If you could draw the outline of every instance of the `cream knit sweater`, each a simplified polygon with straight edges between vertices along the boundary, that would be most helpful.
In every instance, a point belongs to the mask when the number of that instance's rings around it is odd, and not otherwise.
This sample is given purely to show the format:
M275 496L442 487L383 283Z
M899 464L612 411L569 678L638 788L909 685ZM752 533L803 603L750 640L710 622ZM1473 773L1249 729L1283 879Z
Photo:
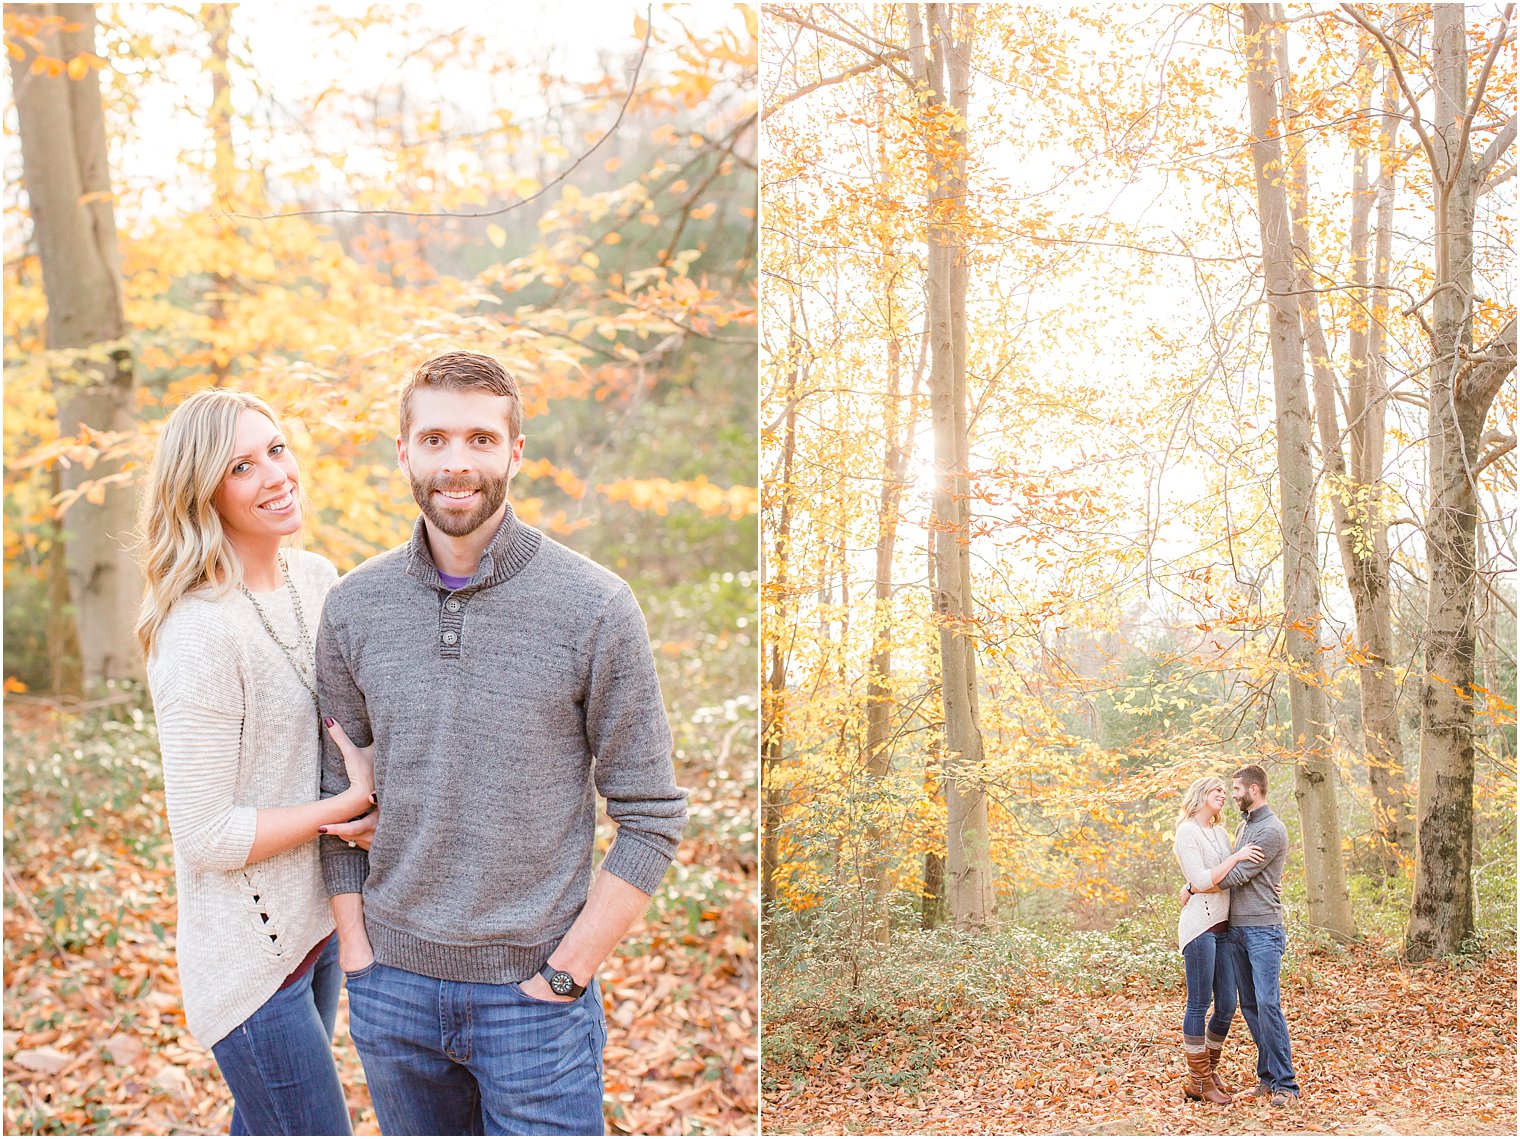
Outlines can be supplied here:
M162 626L147 666L162 754L165 794L175 856L178 903L177 956L188 1028L202 1045L211 1047L256 1011L333 926L315 840L253 864L246 863L254 841L257 809L297 805L319 799L320 727L314 701L242 592L235 590L225 596L187 595L175 605ZM290 579L298 594L309 635L314 641L325 596L338 577L331 563L316 554L287 551ZM255 597L285 645L299 645L298 625L288 587Z
M1205 829L1190 818L1179 824L1174 844L1174 850L1185 877L1195 890L1205 890L1211 886L1211 871L1232 854L1228 833L1220 826ZM1210 927L1229 918L1229 890L1223 890L1217 893L1198 893L1189 899L1178 919L1179 951Z

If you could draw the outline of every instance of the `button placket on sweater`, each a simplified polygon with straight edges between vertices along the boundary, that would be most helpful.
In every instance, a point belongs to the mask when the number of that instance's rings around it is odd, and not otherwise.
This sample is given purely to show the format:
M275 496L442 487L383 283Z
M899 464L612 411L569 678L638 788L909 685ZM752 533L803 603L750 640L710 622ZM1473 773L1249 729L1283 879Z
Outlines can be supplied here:
M457 592L445 595L440 599L439 618L439 643L440 657L446 659L460 659L463 645L464 619L468 596Z
M507 580L529 563L538 551L541 541L541 534L517 520L509 505L507 513L491 545L484 552L470 584L457 591L448 590L427 548L423 520L418 518L407 553L407 574L439 593L438 647L440 659L461 659L464 638L464 616L469 600L478 592ZM458 608L450 608L450 602L458 602Z

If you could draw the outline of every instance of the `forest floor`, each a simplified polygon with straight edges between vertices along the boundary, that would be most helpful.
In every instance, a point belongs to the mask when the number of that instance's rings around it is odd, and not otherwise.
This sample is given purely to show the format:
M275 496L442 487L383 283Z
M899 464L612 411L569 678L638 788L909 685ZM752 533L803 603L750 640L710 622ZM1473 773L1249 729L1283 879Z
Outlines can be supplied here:
M210 1052L187 1032L174 960L174 878L151 715L132 707L78 718L43 703L8 699L5 711L5 865L4 1134L226 1134L232 1103ZM755 1131L757 1080L753 812L738 796L754 781L739 735L677 722L678 741L704 737L715 754L720 738L734 756L708 755L682 778L692 789L692 824L670 877L645 917L599 975L608 1022L605 1107L610 1134L741 1134ZM346 1002L340 1006L335 1049L357 1134L379 1134L359 1060L348 1037Z
M846 1032L812 1019L801 1003L789 1016L784 1050L772 1063L770 1005L767 1009L762 1127L766 1134L1173 1134L1516 1135L1516 958L1512 947L1460 962L1413 968L1399 963L1390 945L1370 940L1351 950L1313 948L1285 970L1283 999L1302 1096L1298 1106L1277 1109L1259 1101L1216 1108L1188 1102L1182 1096L1181 986L1165 990L1152 978L1134 977L1104 991L1074 991L1064 978L1031 965L1020 973L1002 1008L963 1007L903 1018L900 1007ZM1255 1048L1238 1013L1220 1067L1227 1085L1253 1087Z

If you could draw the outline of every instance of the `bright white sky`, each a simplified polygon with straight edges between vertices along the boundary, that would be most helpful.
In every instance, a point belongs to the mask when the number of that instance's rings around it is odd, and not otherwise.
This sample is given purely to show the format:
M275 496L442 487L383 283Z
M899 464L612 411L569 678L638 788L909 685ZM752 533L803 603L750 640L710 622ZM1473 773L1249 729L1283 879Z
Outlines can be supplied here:
M1133 256L1116 251L1102 256L1082 255L1059 277L1042 281L1030 303L1034 316L1102 306L1107 333L1099 342L1070 343L1041 333L1060 324L1037 318L1018 345L1037 371L1067 370L1114 392L1152 390L1167 378L1167 364L1133 348L1143 329L1152 326L1173 332L1203 329L1211 318L1198 297L1188 261L1163 257L1145 278L1128 272ZM1248 189L1242 193L1237 212L1241 249L1227 231L1200 233L1201 193L1152 168L1125 185L1103 178L1084 186L1065 182L1047 201L1057 216L1103 216L1144 228L1149 246L1180 251L1182 237L1190 237L1195 252L1227 256L1256 249L1258 242ZM1113 491L1131 499L1137 539L1157 512L1164 522L1155 530L1155 557L1159 564L1197 549L1200 535L1176 519L1179 507L1199 497L1206 485L1197 460L1180 436L1163 473L1138 461L1126 470L1107 468ZM1115 81L1114 66L1143 70L1153 87L1160 79L1158 61L1165 52L1174 61L1198 52L1202 34L1194 27L1172 38L1181 9L1172 5L1130 9L1128 40L1120 48L1093 40L1091 57L1077 60L1068 87ZM986 77L973 74L971 117L973 136L982 133L978 159L1023 194L1054 185L1079 156L1059 149L1040 151L1004 143L984 145L990 115L1038 115L1008 94L992 95ZM1264 430L1272 421L1272 384L1265 340L1258 339L1259 352L1241 373L1214 376L1209 385L1215 393L1230 390L1259 403L1258 426ZM927 425L919 431L913 467L917 504L909 522L917 529L928 523L928 492L933 485L932 436ZM850 103L849 83L803 96L811 122L825 123L836 106L843 115L870 114L868 109ZM1015 442L1030 464L1062 468L1079 463L1078 449L1043 439ZM1246 94L1242 84L1214 92L1219 120L1246 126ZM1404 193L1397 230L1416 236L1429 230L1428 205ZM1321 150L1315 158L1328 195L1349 184L1349 155L1341 163ZM1402 464L1412 480L1423 482L1423 443L1416 439L1402 451L1390 443L1389 462ZM905 578L921 577L922 534L905 534ZM1004 580L1032 582L1039 573L1031 566L1000 565ZM1323 553L1327 584L1340 577L1340 565L1327 536ZM822 157L822 167L843 172L852 160L842 152ZM867 582L874 574L870 549L860 550L859 579ZM774 92L779 76L762 63L762 85ZM1197 367L1197 354L1174 362L1178 376ZM794 28L777 24L780 42L790 41ZM972 282L972 298L989 287L985 279ZM972 464L987 466L986 440ZM1421 253L1407 246L1395 254L1421 259ZM1242 263L1238 274L1244 284L1252 267ZM860 169L857 179L871 179L871 171Z
M580 0L557 4L544 0L486 6L466 0L429 0L427 4L381 5L402 11L417 34L409 37L380 26L366 30L360 40L321 29L315 14L321 10L356 18L377 6L351 2L315 6L290 0L235 4L232 16L232 53L251 66L262 91L256 92L246 71L234 66L233 99L238 114L254 113L262 139L266 121L287 137L260 144L275 173L282 167L308 164L312 152L345 154L356 173L380 168L379 158L356 151L334 116L315 122L311 138L298 125L300 110L337 82L346 95L362 95L397 86L399 56L425 50L429 36L465 28L482 39L481 53L436 70L419 57L405 67L409 106L439 105L448 123L477 127L503 109L525 125L540 121L553 110L538 79L545 71L572 81L590 81L608 73L625 77L642 44L635 22L650 12L657 37L680 40L682 25L697 31L743 26L742 5L705 3L650 6L625 0ZM112 152L118 184L141 186L162 179L178 155L208 155L211 141L204 125L211 83L202 65L209 47L181 10L158 4L102 6L102 19L145 30L173 29L178 49L159 63L168 82L144 81L136 91L142 103L134 119L141 143ZM142 202L144 211L204 209L205 187L169 182L162 197L151 193ZM0 143L10 198L14 201L20 168L19 144L9 127ZM646 83L671 61L654 43L639 82ZM573 154L583 149L580 138L564 140ZM19 235L7 233L7 256ZM609 125L616 111L616 99L605 113Z

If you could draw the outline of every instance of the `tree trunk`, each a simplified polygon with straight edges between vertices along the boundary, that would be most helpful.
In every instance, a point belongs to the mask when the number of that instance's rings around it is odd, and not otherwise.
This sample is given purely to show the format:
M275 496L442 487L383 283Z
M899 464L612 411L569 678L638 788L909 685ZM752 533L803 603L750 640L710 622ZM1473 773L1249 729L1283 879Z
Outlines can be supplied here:
M1275 39L1267 5L1244 5L1244 14L1253 156L1263 251L1275 400L1284 583L1284 637L1290 669L1289 686L1295 770L1295 795L1300 813L1310 922L1341 939L1354 936L1342 859L1335 770L1330 754L1332 737L1319 651L1320 595L1310 449L1312 425L1303 367L1304 344L1300 313L1296 304L1293 256L1276 84Z
M238 234L232 211L236 209L235 162L232 140L232 109L230 79L230 30L232 4L207 4L201 8L201 19L210 39L207 67L211 77L212 97L208 119L214 146L213 183L214 198L213 209L218 221L218 247L208 302L210 329L210 366L212 386L223 387L229 376L231 362L228 347L227 303L237 283L228 265Z
M866 767L871 779L879 784L890 771L890 717L892 706L892 640L894 633L891 611L894 557L905 454L898 439L901 348L898 338L890 333L886 348L888 381L886 441L883 482L878 513L871 651L867 686ZM888 862L892 837L881 829L878 810L871 815L867 832L866 900L872 911L867 924L871 939L885 944L890 934L885 908L889 890Z
M1425 523L1429 577L1425 637L1425 670L1421 685L1421 743L1415 887L1405 946L1410 961L1458 952L1474 933L1472 870L1474 756L1472 690L1474 679L1477 504L1475 470L1488 409L1517 358L1514 319L1482 352L1472 352L1474 293L1473 255L1476 202L1485 173L1495 167L1496 152L1475 161L1472 150L1465 12L1460 4L1433 5L1435 111L1430 150L1435 186L1435 252L1428 438L1429 501ZM1513 137L1512 130L1492 144L1502 151Z
M1396 686L1390 664L1392 649L1391 601L1388 592L1391 557L1387 540L1387 519L1382 503L1385 393L1371 391L1381 380L1381 331L1366 320L1352 328L1346 402L1352 458L1349 469L1342 444L1336 394L1340 387L1320 316L1314 255L1308 225L1310 195L1305 144L1291 147L1293 247L1297 303L1313 375L1314 407L1339 554L1354 607L1365 760L1374 797L1374 829L1378 836L1380 867L1389 875L1400 871L1399 820L1407 815L1407 796L1403 791L1403 760L1396 713ZM1368 312L1369 221L1376 192L1367 178L1368 148L1354 145L1351 241L1353 280ZM1293 118L1291 74L1285 36L1278 34L1274 42L1286 120ZM1378 233L1378 245L1391 236L1392 168L1386 165L1380 172L1390 208L1379 212L1379 223L1390 227L1389 234ZM1358 77L1370 97L1370 78L1365 69Z
M924 929L933 929L942 924L945 907L945 857L936 848L925 851L923 862L923 894L920 926ZM929 741L924 782L924 795L927 801L942 800L943 782L929 770L937 763L943 771L943 723L928 725L927 737ZM924 549L927 587L932 598L936 592L936 569L933 531L927 533ZM942 677L929 676L930 684L942 684ZM930 656L930 666L935 662Z
M871 650L867 694L866 767L871 778L878 783L889 774L891 763L889 744L892 706L892 646L896 631L892 618L893 570L901 500L906 484L906 471L917 423L920 378L916 371L905 415L902 406L902 343L895 301L896 282L902 267L895 237L884 232L880 260L880 280L884 298L886 386L883 475L878 511ZM867 836L866 902L872 909L867 931L873 940L884 944L891 934L886 910L890 889L889 867L894 836L881 829L879 811L872 814ZM889 163L883 135L877 134L877 163L884 194L889 179ZM879 76L876 103L878 129L886 129L886 103Z
M83 681L77 631L70 604L66 550L61 541L55 539L50 545L45 562L48 582L46 623L51 672L51 691L56 694L79 696L83 694ZM61 469L55 466L48 474L52 493L55 497L61 490Z
M785 657L778 622L773 618L769 644L769 669L762 694L761 806L762 815L761 886L763 906L770 906L775 900L775 878L779 860L779 829L782 812L780 789L777 785L784 747L786 679ZM774 566L770 581L773 614L785 613L791 520L791 491L796 443L797 373L794 359L787 374L781 480L779 484L780 503L774 535L775 543Z
M1397 862L1400 871L1414 848L1414 818L1404 762L1397 703L1398 691L1393 661L1392 567L1384 494L1385 419L1389 397L1383 351L1388 319L1394 206L1397 167L1395 149L1399 124L1397 84L1390 73L1384 80L1383 108L1378 139L1379 176L1372 189L1376 202L1370 294L1367 298L1368 328L1362 344L1354 337L1351 414L1352 479L1367 495L1366 603L1366 625L1357 629L1367 661L1360 666L1364 734L1375 829L1389 866ZM1366 281L1366 260L1362 260L1357 283Z
M926 5L927 34L916 6L909 6L911 53L918 79L924 84L923 135L929 166L927 295L932 358L929 389L934 432L937 478L933 507L937 577L933 606L939 633L945 727L944 785L947 807L947 890L953 922L960 929L978 929L996 923L987 801L982 776L983 746L978 717L976 658L972 633L974 610L969 564L968 441L965 425L965 297L967 274L960 252L959 213L963 207L966 164L965 119L969 81L969 50L973 16L970 6Z
M48 310L46 334L60 435L68 439L89 432L128 432L134 427L135 397L132 361L125 339L119 260L98 74L90 68L81 78L30 72L34 50L24 45L22 58L11 58L25 187L41 262ZM102 483L72 501L62 519L70 599L75 613L85 689L98 690L109 679L142 676L141 662L132 628L140 593L138 574L127 548L134 526L134 494L126 485ZM67 30L52 22L41 30L44 55L66 61L94 51L95 16L92 5L14 5L9 11L21 17L63 17ZM63 494L118 473L119 463L102 459L87 470L79 463L65 468L59 478Z

